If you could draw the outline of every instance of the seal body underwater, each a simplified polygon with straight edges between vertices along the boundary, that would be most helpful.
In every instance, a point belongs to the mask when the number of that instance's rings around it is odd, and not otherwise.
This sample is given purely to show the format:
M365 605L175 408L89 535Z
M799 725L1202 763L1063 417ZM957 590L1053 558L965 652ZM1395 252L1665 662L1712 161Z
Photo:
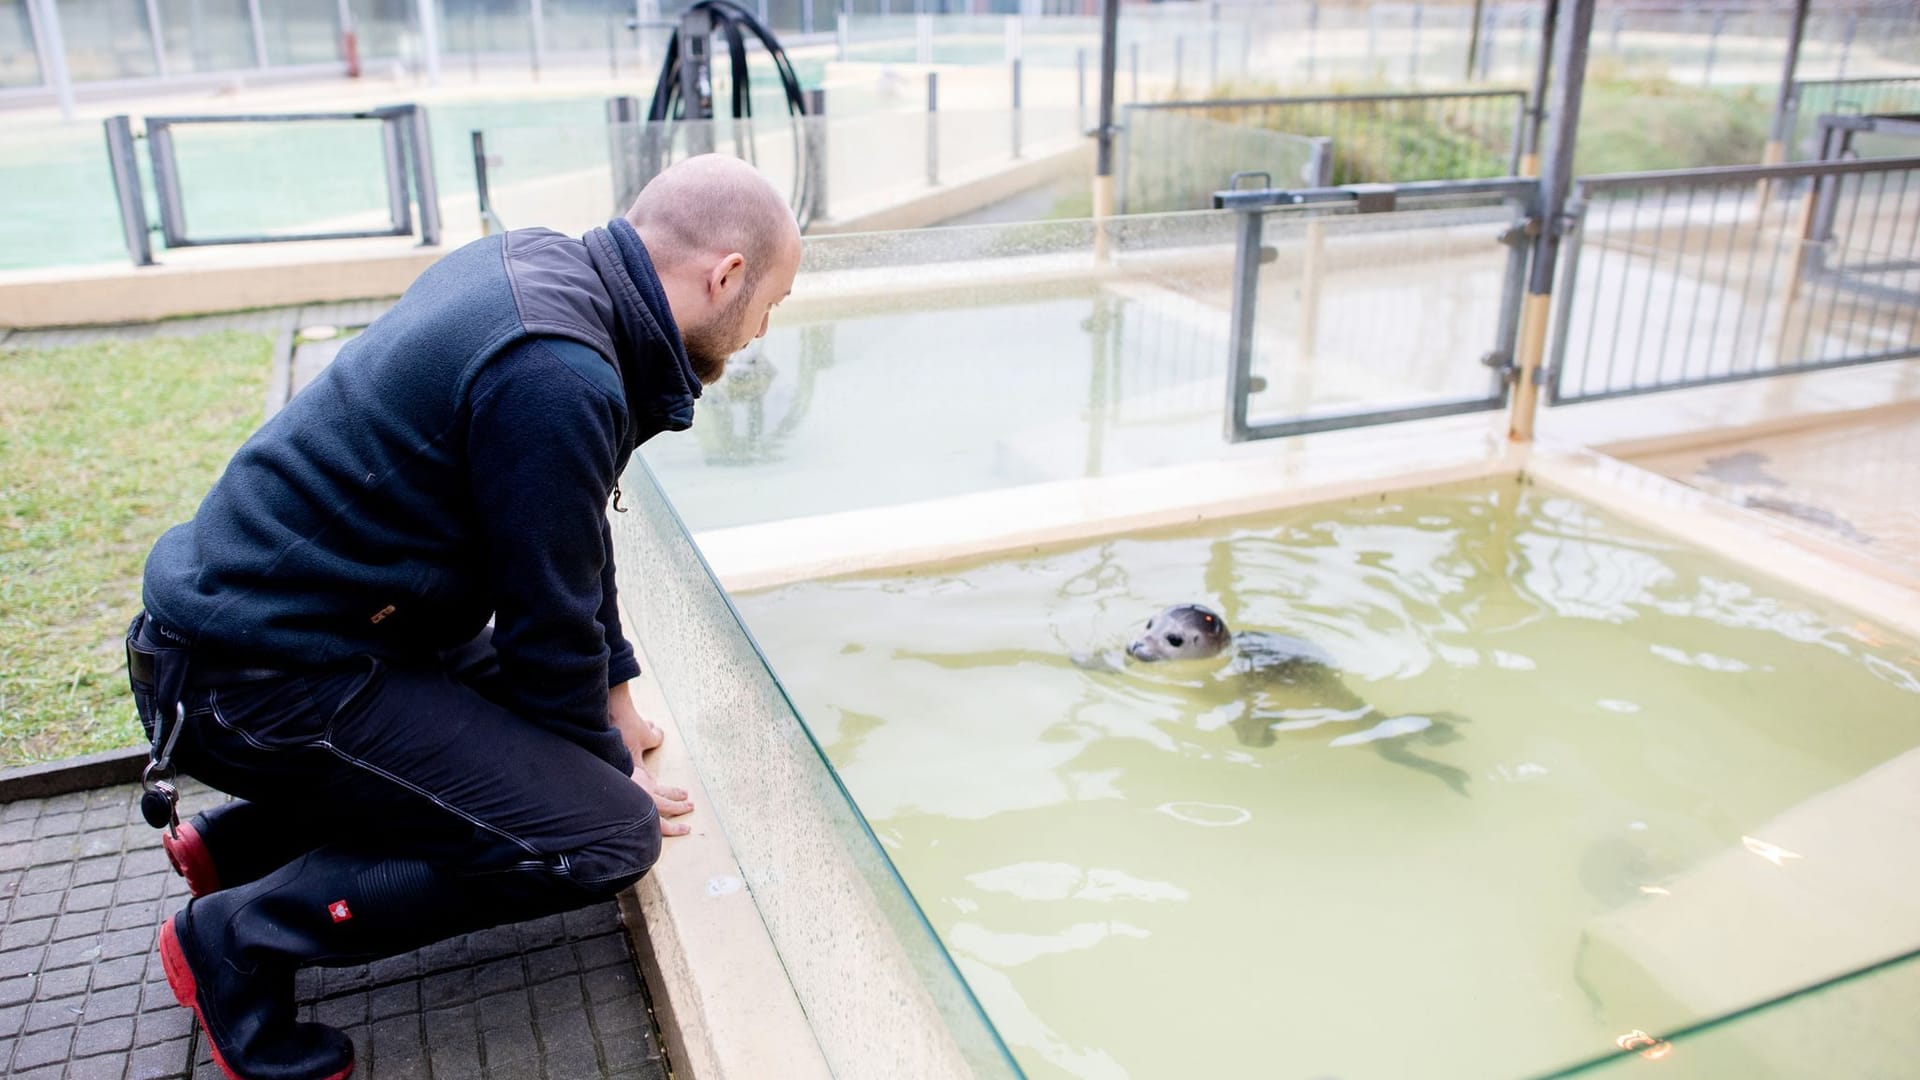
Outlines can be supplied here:
M1332 721L1369 723L1367 728L1332 740L1335 747L1368 743L1386 760L1425 772L1465 796L1468 775L1459 768L1419 756L1412 751L1414 741L1438 746L1458 739L1456 727L1466 719L1450 713L1390 716L1381 713L1347 687L1332 655L1306 639L1261 631L1232 631L1220 614L1198 604L1179 604L1158 611L1126 646L1126 658L1139 663L1228 659L1224 676L1243 682L1247 708L1232 724L1241 743L1259 747L1274 745L1278 731L1299 730ZM1116 670L1102 659L1076 656L1075 663L1091 670Z

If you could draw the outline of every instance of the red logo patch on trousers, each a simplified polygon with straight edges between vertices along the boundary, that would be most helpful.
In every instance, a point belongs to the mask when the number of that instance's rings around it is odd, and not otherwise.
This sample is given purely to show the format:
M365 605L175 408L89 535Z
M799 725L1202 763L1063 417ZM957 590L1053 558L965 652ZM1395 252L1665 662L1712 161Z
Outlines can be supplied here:
M352 914L345 900L337 900L328 905L328 911L334 923L346 921L352 918Z

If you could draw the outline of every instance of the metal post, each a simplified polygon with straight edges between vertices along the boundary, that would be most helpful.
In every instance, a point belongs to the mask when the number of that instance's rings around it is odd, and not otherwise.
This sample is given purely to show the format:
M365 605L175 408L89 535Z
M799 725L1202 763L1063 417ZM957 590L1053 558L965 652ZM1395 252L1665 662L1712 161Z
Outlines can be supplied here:
M200 72L210 70L212 66L206 47L208 37L204 28L202 0L188 0L188 41L195 69Z
M605 14L605 27L604 34L607 42L610 79L617 80L619 76L618 61L618 48L612 12L610 8Z
M1717 51L1718 40L1724 30L1725 12L1716 12L1713 17L1710 39L1703 69L1702 86L1710 85Z
M1111 216L1114 204L1114 139L1116 132L1114 121L1117 57L1117 28L1120 0L1102 0L1099 89L1096 137L1096 171L1093 195L1093 213L1096 220ZM1133 47L1135 66L1135 95L1137 99L1137 66L1138 46Z
M829 220L827 155L829 151L825 118L825 89L813 88L804 91L807 121L805 131L806 166L810 199L808 210L810 221Z
M545 48L545 33L543 0L529 0L529 10L531 29L531 54L532 72L536 81L541 77Z
M72 120L75 112L75 104L70 73L66 60L66 50L55 0L36 0L27 0L36 32L36 43L40 50L41 67L47 81L55 92L63 120Z
M843 11L837 15L836 32L837 59L841 62L848 60L850 41L849 14Z
M713 23L711 12L705 9L691 9L681 16L679 35L681 91L687 128L687 149L690 157L713 152L714 142L711 54Z
M1010 62L1011 74L1012 105L1011 114L1011 141L1012 157L1017 158L1021 157L1022 149L1021 143L1022 131L1022 61L1016 59Z
M930 14L921 13L916 16L916 61L921 64L931 64L933 60L933 20Z
M1317 32L1319 17L1319 0L1310 0L1308 8L1306 74L1307 81L1312 82L1315 78L1317 43Z
M607 99L605 106L609 140L609 154L613 177L613 205L615 213L623 213L630 207L652 175L647 170L640 143L645 121L637 98L632 96L615 96Z
M802 0L801 13L801 32L809 34L815 30L815 13L814 0Z
M1465 80L1469 82L1474 80L1477 66L1480 56L1481 40L1484 12L1484 0L1474 0L1470 19L1469 40L1465 63Z
M1176 34L1174 42L1173 98L1178 99L1182 96L1184 57L1184 36Z
M1333 187L1333 171L1334 159L1332 139L1326 136L1317 136L1312 138L1308 174L1304 179L1308 187Z
M483 130L471 130L471 141L481 236L492 236L498 221L490 202L489 169Z
M389 221L396 233L411 233L413 220L408 167L407 135L404 115L397 112L382 117L383 164L389 203Z
M268 49L259 0L247 0L247 3L257 68L265 69L269 67Z
M1369 4L1367 8L1366 60L1368 77L1379 78L1382 74L1377 56L1378 39L1377 16L1377 9Z
M421 231L421 246L434 246L439 244L441 236L441 216L437 184L432 154L432 146L427 109L413 105L408 129Z
M1219 0L1214 0L1209 5L1209 22L1208 33L1209 41L1208 82L1202 92L1203 96L1210 94L1219 81Z
M1229 442L1237 443L1246 440L1248 404L1252 380L1251 373L1255 314L1264 218L1264 213L1258 208L1241 209L1238 223L1230 327L1230 375L1227 387L1227 421L1225 436Z
M1859 15L1851 12L1847 17L1835 79L1844 80L1852 46L1855 40Z
M1555 263L1558 256L1563 223L1563 212L1571 185L1574 152L1596 0L1568 0L1570 18L1560 21L1554 41L1552 119L1551 138L1541 174L1537 237L1535 241L1527 296L1523 305L1509 434L1514 441L1532 440L1549 319Z
M1140 102L1140 49L1138 41L1130 43L1130 94L1129 103L1136 104Z
M929 71L927 75L926 157L927 161L927 181L929 186L935 186L939 183L938 94L938 73Z
M1490 79L1498 49L1500 10L1496 7L1486 13L1484 23L1484 37L1485 43L1478 58L1478 76L1481 81Z
M170 126L150 119L146 128L152 174L163 239L168 246L182 246L187 238L187 227L178 179L177 160L174 150Z
M1076 109L1076 128L1084 132L1086 128L1087 70L1087 51L1083 48L1076 51L1076 86L1077 90Z
M441 79L441 61L436 6L435 0L416 0L417 17L421 28L423 61L429 86L439 86Z
M146 214L130 118L124 114L108 118L104 123L109 159L125 241L130 256L136 267L153 265L149 225Z
M1412 10L1411 25L1411 42L1409 56L1409 83L1418 86L1419 58L1421 43L1421 32L1423 21L1423 5L1416 0Z
M1792 117L1797 107L1795 84L1798 59L1811 0L1795 0L1781 80L1769 136L1763 155L1762 164L1778 164L1784 160L1786 143L1791 136ZM1765 210L1764 189L1761 210Z
M144 6L151 42L151 47L155 62L157 75L165 79L169 74L165 51L161 20L158 8L158 0L145 0Z
M1524 129L1519 175L1530 177L1539 175L1539 156L1542 131L1546 119L1545 100L1553 64L1553 53L1560 0L1544 0L1540 41L1533 79L1527 100L1527 111L1522 125Z

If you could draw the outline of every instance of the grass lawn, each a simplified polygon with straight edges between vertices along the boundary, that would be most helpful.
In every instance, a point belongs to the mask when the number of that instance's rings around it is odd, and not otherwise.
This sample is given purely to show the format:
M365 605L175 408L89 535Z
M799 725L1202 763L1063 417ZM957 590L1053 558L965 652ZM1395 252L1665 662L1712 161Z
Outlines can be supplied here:
M0 767L141 744L142 738L127 689L122 638L140 603L140 575L147 552L161 531L189 517L232 453L261 421L272 341L264 334L229 333L192 338L106 343L44 351L0 349Z

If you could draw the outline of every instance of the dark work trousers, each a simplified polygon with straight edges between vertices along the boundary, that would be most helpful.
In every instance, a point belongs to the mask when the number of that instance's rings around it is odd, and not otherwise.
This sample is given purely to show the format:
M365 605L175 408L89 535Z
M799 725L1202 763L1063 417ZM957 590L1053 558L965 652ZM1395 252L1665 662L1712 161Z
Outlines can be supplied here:
M323 844L363 852L370 858L419 858L504 896L517 919L567 910L615 895L646 872L661 851L656 809L649 795L616 768L567 738L519 717L487 696L488 683L498 678L498 660L485 633L467 645L421 662L399 663L368 658L346 668L233 680L213 664L189 663L185 724L172 758L180 772L269 811L284 825L270 832L289 841L275 861ZM136 706L151 739L154 719L154 688L134 682ZM150 646L161 640L142 616L129 633Z

